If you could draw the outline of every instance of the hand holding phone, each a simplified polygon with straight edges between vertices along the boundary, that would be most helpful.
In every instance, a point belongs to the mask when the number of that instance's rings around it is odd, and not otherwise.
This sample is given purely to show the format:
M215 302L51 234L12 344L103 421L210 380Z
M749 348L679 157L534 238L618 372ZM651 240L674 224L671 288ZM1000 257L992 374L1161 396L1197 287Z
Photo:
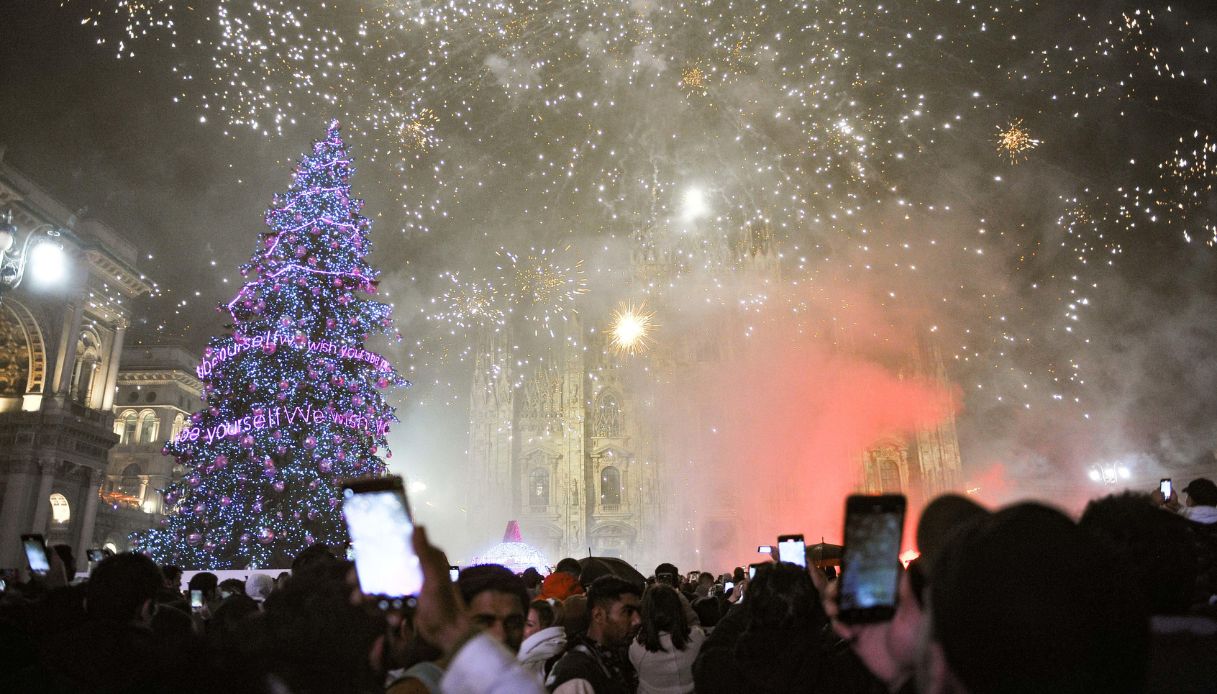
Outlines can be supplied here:
M778 537L778 543L779 561L791 563L806 568L806 545L802 534L795 535L783 535Z
M838 619L845 623L864 623L890 620L895 613L900 575L900 551L906 502L902 495L863 496L855 495L847 498L842 569L838 598L839 610Z
M1172 478L1162 478L1160 481L1160 491L1164 501L1169 501L1173 492L1172 483Z
M39 534L20 535L22 543L31 573L40 576L46 576L50 570L50 562L44 538Z
M449 568L449 577L451 581L455 583L459 579L460 567L456 565L450 565Z
M368 595L379 596L399 604L406 597L419 595L424 577L413 543L414 524L409 508L402 479L396 476L389 477L353 480L343 484L343 513L354 549L356 572L362 592ZM384 606L389 606L389 601L381 601Z

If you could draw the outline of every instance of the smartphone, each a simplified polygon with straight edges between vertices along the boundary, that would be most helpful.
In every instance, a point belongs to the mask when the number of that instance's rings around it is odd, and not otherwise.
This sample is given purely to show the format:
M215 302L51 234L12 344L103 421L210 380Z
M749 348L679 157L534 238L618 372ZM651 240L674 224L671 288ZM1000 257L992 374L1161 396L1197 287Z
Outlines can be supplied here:
M21 540L31 572L36 575L46 575L51 569L44 538L39 534L21 535Z
M724 593L733 590L734 586L735 586L734 582L728 581L723 583L723 589Z
M350 480L343 484L343 514L355 552L354 557L357 577L363 593L390 599L395 606L408 596L415 596L421 591L423 579L420 561L414 550L412 541L414 526L402 479L398 476ZM382 606L387 607L391 604L382 600Z
M460 567L454 565L449 567L449 576L451 581L455 582L459 579Z
M783 535L778 537L778 561L792 563L806 568L806 548L804 538L802 534L795 535Z
M192 609L199 609L204 606L203 597L203 591L195 589L190 591L190 605Z
M105 552L101 549L88 549L87 552L88 562L99 563L105 559Z
M773 550L773 546L769 545L761 545L757 547L757 552L763 554L772 554Z
M676 586L676 575L669 572L656 574L656 579L658 583L666 584L666 585L674 587Z
M1160 491L1164 499L1169 499L1172 493L1172 478L1162 478L1160 481Z
M900 575L900 548L906 504L905 496L899 495L880 495L876 496L854 495L847 498L841 575L839 593L839 619L845 623L870 623L890 620L895 613Z
M749 565L748 572L748 576L749 580L754 579L758 571L762 567L766 567L770 565L770 562L761 562L759 563L754 563Z

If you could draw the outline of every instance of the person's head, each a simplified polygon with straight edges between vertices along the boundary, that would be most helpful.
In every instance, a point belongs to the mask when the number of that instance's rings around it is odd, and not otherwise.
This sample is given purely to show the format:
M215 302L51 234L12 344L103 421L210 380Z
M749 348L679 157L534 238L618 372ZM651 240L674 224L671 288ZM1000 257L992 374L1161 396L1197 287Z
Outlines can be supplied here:
M535 600L530 603L523 631L523 638L527 639L534 634L555 624L557 616L553 607L548 600Z
M86 586L86 612L91 619L109 620L123 622L150 622L153 612L152 603L162 584L161 574L154 562L145 555L127 552L106 558L94 569Z
M743 581L748 576L744 567L735 567L732 574L732 582L738 584Z
M1148 660L1148 618L1126 570L1111 551L1056 510L1024 502L966 525L942 550L929 581L929 620L925 620L918 666L919 692L963 690L973 694L999 694L1034 691L1071 693L1143 691ZM1027 569L1035 566L1051 567L1051 571Z
M179 592L183 570L180 566L170 565L164 565L160 567L165 589L175 592Z
M251 573L246 580L243 593L257 602L262 602L276 589L275 584L275 580L266 574L256 573Z
M225 647L229 646L244 619L250 615L259 613L259 607L256 601L242 593L235 593L221 604L213 614L208 630L208 636L216 645Z
M56 544L50 548L57 554L58 554L64 566L67 580L70 582L74 580L77 570L77 563L70 546L65 544Z
M922 570L928 575L938 554L956 532L974 519L988 515L988 511L967 497L954 494L944 494L931 501L923 510L917 524L916 541L918 550L922 559Z
M579 634L587 631L589 623L587 596L584 592L570 596L561 602L561 613L558 623L567 634Z
M527 567L520 576L525 586L529 590L533 590L541 583L542 577L537 569L533 567Z
M697 616L701 626L707 629L713 628L722 617L723 607L718 598L709 596L696 598L691 604L692 609Z
M670 586L678 588L681 584L681 576L678 569L674 564L665 562L658 565L655 570L656 581L660 583L664 583Z
M1130 570L1136 587L1140 590L1152 614L1178 614L1186 611L1192 603L1199 567L1188 521L1180 516L1152 504L1147 496L1127 493L1112 495L1089 502L1079 521L1079 527L1109 543L1125 566Z
M218 586L218 578L215 574L208 572L200 572L193 575L188 582L188 590L192 591L197 590L201 591L204 599L208 601L214 599Z
M641 617L640 610L642 593L641 586L616 576L609 575L598 578L588 587L587 600L589 623L587 631L588 637L605 647L617 647L625 644L636 634L641 625Z
M1185 502L1187 506L1191 507L1196 506L1217 506L1217 485L1211 480L1204 478L1196 478L1182 490L1187 497Z
M559 561L555 568L555 572L562 572L567 573L577 578L581 575L581 567L577 559L567 557Z
M221 599L226 599L234 595L245 595L245 583L239 579L233 578L222 580L218 585L218 589Z
M479 565L463 569L458 576L457 586L475 623L514 653L523 641L525 624L529 601L527 591L522 580L508 569L499 565Z
M651 652L665 650L660 641L660 634L665 633L670 634L672 645L678 650L683 650L687 644L691 630L685 615L683 602L675 589L667 585L659 584L647 590L641 599L641 624L638 635L638 642L644 645L647 650Z
M706 586L710 586L715 583L715 579L712 573L706 572L701 572L698 577L698 581L699 585Z
M821 604L819 595L806 569L795 564L779 562L770 565L764 570L758 569L755 576L748 586L744 608L749 630L776 630L818 628L828 621Z
M303 572L317 571L329 573L340 561L326 544L316 543L302 550L292 561L291 566L292 574L297 575Z

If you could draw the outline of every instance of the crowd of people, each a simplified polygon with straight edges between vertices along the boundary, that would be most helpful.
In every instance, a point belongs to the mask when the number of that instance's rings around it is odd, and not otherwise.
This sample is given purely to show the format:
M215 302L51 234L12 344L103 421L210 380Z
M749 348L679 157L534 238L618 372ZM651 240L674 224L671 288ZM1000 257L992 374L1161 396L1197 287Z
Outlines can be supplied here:
M309 692L638 694L826 692L970 693L1217 692L1217 484L1199 478L1177 495L1123 493L1092 501L1076 521L1049 506L1026 502L993 511L955 494L937 498L925 507L914 527L919 556L900 569L897 605L888 619L863 623L842 620L837 574L812 558L805 566L777 561L715 574L660 564L647 579L586 570L575 559L563 559L547 577L532 569L520 576L498 565L470 566L451 581L448 560L420 526L413 535L425 579L416 604L391 610L359 593L352 565L324 546L312 546L297 556L288 574L221 581L208 572L193 574L186 592L181 591L182 570L131 552L106 557L83 582L68 583L76 568L66 547L49 553L51 571L44 577L7 586L0 603L0 692Z

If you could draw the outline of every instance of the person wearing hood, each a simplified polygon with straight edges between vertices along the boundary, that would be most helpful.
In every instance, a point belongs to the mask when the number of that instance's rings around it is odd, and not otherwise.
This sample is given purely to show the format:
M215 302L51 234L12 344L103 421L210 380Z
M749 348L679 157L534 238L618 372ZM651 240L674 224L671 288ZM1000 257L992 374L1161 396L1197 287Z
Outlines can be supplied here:
M566 644L565 628L557 624L557 615L553 606L546 600L535 600L530 604L524 628L524 640L519 648L518 659L524 669L536 675L539 683L543 684L548 673L548 662L564 651Z
M540 599L551 599L562 601L573 595L584 593L584 589L580 581L581 568L577 560L570 558L564 558L558 564L554 572L548 576L542 581L539 592L536 597Z
M269 575L258 573L251 573L246 580L245 587L245 594L257 602L260 607L266 599L275 588L275 582Z

